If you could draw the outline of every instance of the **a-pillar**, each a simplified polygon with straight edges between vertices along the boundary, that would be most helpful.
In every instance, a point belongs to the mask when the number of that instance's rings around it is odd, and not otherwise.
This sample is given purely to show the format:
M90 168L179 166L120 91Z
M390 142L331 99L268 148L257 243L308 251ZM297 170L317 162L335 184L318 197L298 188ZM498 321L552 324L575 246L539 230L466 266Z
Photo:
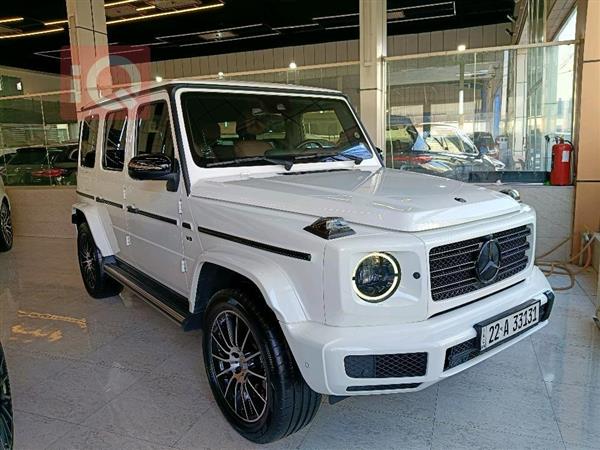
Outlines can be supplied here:
M112 81L111 77L105 12L104 2L93 0L66 0L68 18L73 82L75 91L75 104L78 112L84 107L110 92Z
M387 54L387 0L359 0L360 50L360 116L376 146L385 151L386 97L386 79L385 58Z
M588 229L592 231L599 231L600 223L600 128L598 120L600 113L600 26L600 0L583 1L579 0L578 4L577 17L578 38L584 38L583 50L580 56L581 63L580 68L581 79L578 92L579 106L579 114L575 116L578 129L576 144L577 152L574 229L575 237L573 244L573 251L578 251L581 241L581 233Z

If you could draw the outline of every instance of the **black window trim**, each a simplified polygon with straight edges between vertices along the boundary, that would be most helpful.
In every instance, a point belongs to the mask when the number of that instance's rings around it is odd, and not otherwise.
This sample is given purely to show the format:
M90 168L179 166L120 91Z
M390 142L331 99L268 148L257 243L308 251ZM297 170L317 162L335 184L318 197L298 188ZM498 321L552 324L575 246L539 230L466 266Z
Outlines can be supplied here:
M84 117L81 122L79 133L79 143L78 150L79 148L78 165L78 169L84 168L82 169L94 170L96 166L97 151L99 135L100 127L101 124L100 115L98 112L92 112L92 113ZM96 152L93 166L88 166L83 164L82 140L83 128L84 123L89 119L90 124L94 119L95 116L98 123L96 134L96 141L94 145L94 152Z
M130 110L126 107L116 109L114 110L106 111L102 119L102 129L101 162L101 168L103 171L112 172L122 173L126 165L127 147L127 139L129 134L130 118ZM125 142L123 165L120 169L106 167L104 163L105 159L104 159L106 148L107 117L112 114L118 113L124 111L127 113L127 116Z
M173 158L175 158L177 154L178 150L176 147L176 137L173 132L173 122L174 118L172 112L170 102L168 97L166 98L161 97L154 99L149 99L148 101L140 102L136 107L135 112L135 116L133 121L134 133L133 137L134 141L133 146L133 152L132 157L138 156L138 134L139 136L138 124L139 110L143 107L157 103L164 103L167 108L167 112L169 116L169 131L171 134L171 139L173 147Z

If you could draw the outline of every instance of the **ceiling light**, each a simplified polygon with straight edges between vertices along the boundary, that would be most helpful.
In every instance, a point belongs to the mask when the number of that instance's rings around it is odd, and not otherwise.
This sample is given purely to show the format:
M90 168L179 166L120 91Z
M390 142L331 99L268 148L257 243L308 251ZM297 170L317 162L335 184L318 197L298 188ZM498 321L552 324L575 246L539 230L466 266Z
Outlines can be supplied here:
M155 9L157 7L154 5L147 5L149 6L138 7L137 6L136 11L143 11Z
M224 73L220 71L217 75L218 79L223 79L224 77Z
M271 36L281 35L279 32L272 32L274 33L269 33L257 35L249 36L238 37L227 39L222 41L216 40L197 42L184 44L180 44L179 47L188 47L193 46L210 44L235 41L241 40L261 38Z
M395 9L393 10L388 10L387 15L387 20L391 20L402 19L407 18L403 9Z
M13 18L8 18L0 19L0 24L9 23L19 22L24 20L24 18L22 17L11 17Z
M289 26L273 27L271 28L274 30L283 30L290 29L305 28L319 26L319 24L315 23L311 23L309 24L293 25Z
M312 20L321 20L343 18L357 16L360 14L358 13L348 13L350 14L345 14L335 15L325 16L313 17Z
M25 37L45 34L62 31L64 31L64 28L60 27L61 28L56 28L52 29L39 31L23 33L19 33L4 35L0 35L0 39L7 39Z
M189 33L178 34L172 35L166 35L158 36L155 38L161 40L172 38L184 37L188 36L197 35L203 35L207 34L220 32L222 33L227 31L244 29L251 28L260 27L264 25L261 23L259 24L255 24L236 27L226 28L214 30L203 31L199 32L197 31Z
M109 2L104 4L104 6L105 8L122 5L125 4L133 3L139 0L116 0L118 1Z
M289 69L293 69L291 70L297 69L297 65L293 60L289 65Z
M48 26L64 24L68 23L68 20L66 19L62 19L64 20L58 20L46 22L43 22L43 25Z
M108 25L115 24L134 21L143 20L159 17L179 14L193 12L203 10L217 8L225 5L222 3L216 3L218 4L213 4L194 7L176 10L150 14L148 14L141 16L130 17L112 20L105 23Z
M466 45L464 44L460 44L459 46L458 44L457 50L462 52L466 50Z
M155 79L155 81L160 83L161 81L162 83L163 79L161 76L156 76Z

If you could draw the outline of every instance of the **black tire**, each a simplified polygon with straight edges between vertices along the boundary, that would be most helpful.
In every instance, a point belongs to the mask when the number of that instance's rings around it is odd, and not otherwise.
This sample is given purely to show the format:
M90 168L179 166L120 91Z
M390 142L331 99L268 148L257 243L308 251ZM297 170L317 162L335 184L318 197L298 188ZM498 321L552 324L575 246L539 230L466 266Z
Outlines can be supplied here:
M10 450L13 448L14 432L13 419L12 400L7 368L2 346L0 344L0 450Z
M13 230L10 210L7 201L2 201L0 205L0 252L4 252L10 250L13 244Z
M79 265L84 285L89 295L95 298L104 298L117 295L122 291L123 286L107 275L104 270L102 254L96 245L88 224L84 222L78 225L78 235L77 240Z
M311 390L304 380L296 364L275 316L261 298L253 298L244 291L236 289L225 289L214 294L210 301L204 320L204 333L203 346L205 366L210 386L216 401L227 420L242 436L251 441L262 444L275 441L298 431L311 422L318 410L321 402L321 395Z

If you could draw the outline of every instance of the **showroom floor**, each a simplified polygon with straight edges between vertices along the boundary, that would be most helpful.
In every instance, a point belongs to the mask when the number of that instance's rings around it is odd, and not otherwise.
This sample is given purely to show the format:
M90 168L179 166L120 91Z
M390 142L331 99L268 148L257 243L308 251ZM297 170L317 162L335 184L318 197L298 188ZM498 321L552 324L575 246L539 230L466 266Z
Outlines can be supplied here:
M87 295L80 280L73 240L18 237L13 251L0 255L0 338L5 347L13 389L16 429L16 449L142 449L251 448L225 423L212 399L204 373L199 332L186 333L126 290L121 297L95 301ZM348 399L332 407L325 402L312 425L298 434L270 446L274 448L371 448L600 448L600 331L592 324L592 273L579 276L577 285L566 293L559 293L549 327L486 362L420 393Z

